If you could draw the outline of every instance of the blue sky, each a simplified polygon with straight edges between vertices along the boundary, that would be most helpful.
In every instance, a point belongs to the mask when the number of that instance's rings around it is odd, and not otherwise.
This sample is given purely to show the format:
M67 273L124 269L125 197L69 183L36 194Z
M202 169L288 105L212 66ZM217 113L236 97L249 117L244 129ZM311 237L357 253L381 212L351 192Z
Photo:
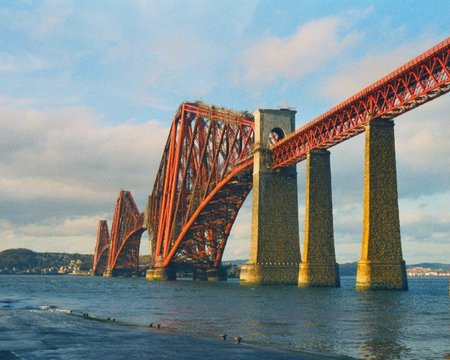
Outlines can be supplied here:
M258 108L275 108L288 105L297 109L297 126L307 122L450 35L450 2L446 1L149 1L31 1L1 1L0 7L0 250L15 247L26 247L38 251L75 251L88 253L93 251L97 219L111 219L116 192L121 189L131 190L142 211L153 182L172 117L181 102L199 100L232 109L253 111ZM450 149L448 128L450 95L446 95L396 119L396 143L403 251L406 262L431 261L448 262L450 230ZM359 136L332 149L333 194L336 250L338 262L357 261L360 253L362 216L363 137ZM232 232L224 258L244 258L248 256L251 201L249 197ZM298 164L300 228L303 229L304 164ZM144 237L143 251L148 251L148 243Z

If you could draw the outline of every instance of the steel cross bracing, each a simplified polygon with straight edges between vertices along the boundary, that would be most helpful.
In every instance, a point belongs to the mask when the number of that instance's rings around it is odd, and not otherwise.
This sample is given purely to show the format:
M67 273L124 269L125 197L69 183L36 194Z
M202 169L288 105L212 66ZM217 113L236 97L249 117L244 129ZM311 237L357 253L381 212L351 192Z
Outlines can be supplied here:
M236 112L198 103L182 103L174 118L144 219L144 214L140 214L130 192L121 192L116 203L110 242L107 270L129 273L137 270L140 239L142 232L148 228L154 267L174 266L211 268L219 266L228 237L239 210L252 187L253 147L253 117L247 113ZM364 131L366 124L376 118L392 119L399 115L450 91L450 37L434 47L281 140L272 146L272 167L277 168L290 165L303 160L312 148L328 148ZM102 252L99 244L96 248L97 263Z
M219 266L229 233L239 211L252 186L252 174L253 117L246 113L236 112L199 103L182 103L174 117L148 207L148 225L152 252L155 267L176 266L210 268Z
M450 37L381 79L302 127L272 146L272 168L277 168L291 165L305 159L308 152L315 148L329 148L354 136L364 131L365 125L373 119L380 118L391 119L443 94L450 91Z
M105 270L106 270L108 262L109 249L110 245L110 240L109 233L106 220L100 220L98 225L96 246L94 253L92 273L94 275L102 275Z
M116 203L111 231L111 235L109 252L107 270L119 274L129 275L137 272L139 261L139 251L141 235L145 231L144 214L139 212L138 208L130 192L128 191L120 191Z

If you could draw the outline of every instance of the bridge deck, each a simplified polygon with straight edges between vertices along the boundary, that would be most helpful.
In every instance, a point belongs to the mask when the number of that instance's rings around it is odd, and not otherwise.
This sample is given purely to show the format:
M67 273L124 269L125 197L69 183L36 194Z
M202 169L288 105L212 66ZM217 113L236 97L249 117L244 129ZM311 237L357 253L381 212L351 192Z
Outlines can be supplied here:
M329 148L354 136L364 131L364 125L373 119L378 118L392 119L449 91L450 91L450 37L351 97L297 130L272 146L273 160L273 168L277 168L291 165L305 159L308 152L314 148Z

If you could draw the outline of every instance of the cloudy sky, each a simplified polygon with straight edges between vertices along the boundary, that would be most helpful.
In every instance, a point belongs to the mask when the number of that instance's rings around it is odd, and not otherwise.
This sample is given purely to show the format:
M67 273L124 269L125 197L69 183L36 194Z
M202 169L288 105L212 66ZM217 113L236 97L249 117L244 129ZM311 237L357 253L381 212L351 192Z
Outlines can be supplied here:
M288 105L297 109L297 126L306 123L354 93L450 35L450 2L446 0L422 1L221 1L61 1L7 1L0 2L0 250L23 247L38 251L93 253L98 219L111 219L116 195L120 189L131 190L141 211L152 188L172 117L181 102L198 100L233 109L253 111L258 108L275 108ZM409 263L424 261L450 262L450 94L444 96L396 119L396 141L400 214L404 258ZM338 262L357 261L360 255L362 216L364 138L360 136L331 149L336 252ZM251 197L250 195L235 224L224 259L248 258ZM305 163L298 164L300 229L302 243ZM149 252L148 240L145 234L141 251Z

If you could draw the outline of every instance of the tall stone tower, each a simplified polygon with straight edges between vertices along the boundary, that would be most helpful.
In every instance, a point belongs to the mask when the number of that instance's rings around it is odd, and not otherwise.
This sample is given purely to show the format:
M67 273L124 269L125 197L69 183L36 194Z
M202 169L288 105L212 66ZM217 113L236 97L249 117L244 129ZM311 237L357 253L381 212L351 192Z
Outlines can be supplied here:
M332 192L330 158L330 152L323 149L313 149L307 155L306 167L305 218L305 233L302 264L300 264L299 275L299 286L303 287L312 286L323 286L336 287L340 286L339 267L336 262L334 242L332 203Z
M297 187L297 178L296 165L276 170L271 169L271 155L269 149L271 140L284 137L295 129L295 117L296 111L284 109L279 110L259 109L254 113L255 125L252 219L249 264L242 266L240 279L241 283L262 284L297 284L300 259Z
M405 263L402 254L400 231L395 152L394 124L391 120L375 119L366 125L365 136L365 164L364 187L364 207L363 230L361 258L358 263L356 282L357 289L393 289L404 290L408 289Z

